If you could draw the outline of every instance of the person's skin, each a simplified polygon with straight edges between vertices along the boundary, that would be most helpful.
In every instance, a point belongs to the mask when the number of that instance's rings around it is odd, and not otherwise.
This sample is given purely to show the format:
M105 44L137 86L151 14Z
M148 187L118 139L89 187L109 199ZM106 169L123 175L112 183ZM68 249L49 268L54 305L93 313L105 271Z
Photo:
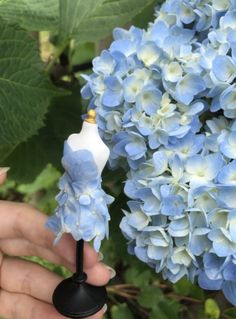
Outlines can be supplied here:
M0 317L7 319L57 319L66 318L57 313L52 304L52 295L55 288L63 278L34 263L17 258L20 256L38 256L46 259L56 264L63 265L72 271L75 271L75 242L70 235L64 235L60 242L55 246L53 244L54 236L52 232L45 228L46 216L28 204L4 201L0 201ZM99 256L89 244L85 243L84 258L84 263L85 271L88 276L88 282L94 285L105 285L114 276L114 272L111 268L100 262ZM106 310L106 306L100 311L88 319L101 319ZM0 185L4 182L6 175L5 170L0 168Z

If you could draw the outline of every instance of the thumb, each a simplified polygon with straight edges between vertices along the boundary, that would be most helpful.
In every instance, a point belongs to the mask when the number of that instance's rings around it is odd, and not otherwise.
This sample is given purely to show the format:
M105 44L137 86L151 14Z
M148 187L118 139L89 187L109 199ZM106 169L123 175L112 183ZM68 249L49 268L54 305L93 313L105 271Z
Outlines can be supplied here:
M7 175L7 171L11 168L9 167L0 167L0 185L4 183Z

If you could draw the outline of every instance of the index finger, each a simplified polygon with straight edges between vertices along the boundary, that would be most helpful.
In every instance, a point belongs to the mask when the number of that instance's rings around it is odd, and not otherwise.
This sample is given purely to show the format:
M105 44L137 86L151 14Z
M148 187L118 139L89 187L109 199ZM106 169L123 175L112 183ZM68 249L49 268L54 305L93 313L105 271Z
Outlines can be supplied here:
M75 247L76 243L72 237L68 234L64 235L57 245L53 244L55 237L51 230L46 229L45 225L48 217L46 216L33 207L27 204L4 201L0 201L0 239L9 238L24 238L39 246L46 247L73 264L75 263ZM98 255L95 251L89 244L85 242L84 257L84 267L89 268L98 262Z
M7 175L7 173L10 168L11 167L0 167L0 185L4 183Z

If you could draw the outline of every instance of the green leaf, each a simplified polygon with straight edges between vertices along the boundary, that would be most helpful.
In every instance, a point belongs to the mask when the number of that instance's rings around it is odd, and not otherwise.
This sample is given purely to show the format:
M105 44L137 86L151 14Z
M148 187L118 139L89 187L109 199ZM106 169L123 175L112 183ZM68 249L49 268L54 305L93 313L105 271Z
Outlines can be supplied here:
M215 319L219 319L220 317L220 309L216 301L210 298L205 301L205 314L210 317L208 318Z
M80 23L79 27L74 29L73 35L77 42L78 43L91 42L99 40L106 37L115 27L122 26L143 10L145 7L154 2L153 0L105 0L97 6L95 10Z
M93 12L96 8L103 0L85 0L87 1L81 0L59 0L60 26L59 25L60 31L60 33L63 39L64 38L71 37L74 31L78 29L83 20L85 20L91 12Z
M111 311L112 319L134 319L134 315L131 312L128 307L125 303L121 304L112 306Z
M125 279L127 283L130 283L136 285L136 286L144 289L145 287L149 285L152 278L152 273L151 269L146 269L146 264L145 267L146 270L140 270L137 266L128 268L126 272L125 273ZM147 289L149 289L148 287Z
M178 282L173 285L173 289L177 294L187 296L190 294L192 286L193 286L190 281L186 278L182 278L182 279L178 281Z
M186 277L183 278L173 285L173 289L178 295L189 296L190 296L196 299L203 300L204 300L204 293L202 289L198 286L196 284L192 284Z
M65 139L71 134L80 130L82 122L81 117L82 109L80 105L80 94L79 87L75 86L71 95L64 96L54 99L45 120L45 126L40 129L37 135L32 137L26 142L22 143L8 156L4 162L4 166L10 166L9 177L19 182L27 183L32 182L37 175L43 170L48 163L52 163L56 168L61 169L61 165L60 164L63 151L63 144Z
M24 141L37 132L39 128L43 126L43 121L52 97L58 95L60 91L55 89L47 76L43 71L43 65L40 60L38 51L35 42L28 33L10 26L0 19L0 44L1 48L0 53L0 116L1 120L0 133L0 155L1 161L19 144Z
M178 314L180 306L180 304L179 303L175 301L171 301L167 299L165 299L158 304L157 307L152 310L149 319L178 319L180 318ZM202 317L201 319L203 319Z
M178 319L180 318L178 314L180 307L180 303L166 299L165 299L161 301L160 301L155 308L152 309L149 319Z
M23 194L32 194L38 192L42 190L45 190L55 185L61 175L59 171L55 169L52 165L48 165L37 177L34 181L33 183L27 184L20 184L17 188L18 191Z
M230 308L229 308L224 311L224 315L233 319L236 319L236 307L232 307Z
M161 313L166 314L164 315L168 318L175 319L179 319L179 317L178 313L180 309L180 303L174 300L165 299L160 301L158 307Z
M142 12L135 17L132 21L132 24L137 27L141 28L146 29L149 23L154 21L155 18L154 13L155 5L156 7L157 3L156 1L150 4L142 10Z
M18 24L22 27L30 31L56 30L58 26L59 12L59 5L58 0L4 0L0 0L0 16L10 22Z
M163 294L160 288L152 286L146 286L141 289L141 292L137 300L141 306L145 307L143 308L155 309L158 305L158 304L163 298Z
M149 319L171 319L169 318L157 307L156 309L152 310L152 312L150 314Z
M72 53L71 58L71 62L70 60L71 65L79 65L88 62L92 61L92 60L95 56L95 47L94 43L85 43L80 46L78 46L74 47Z

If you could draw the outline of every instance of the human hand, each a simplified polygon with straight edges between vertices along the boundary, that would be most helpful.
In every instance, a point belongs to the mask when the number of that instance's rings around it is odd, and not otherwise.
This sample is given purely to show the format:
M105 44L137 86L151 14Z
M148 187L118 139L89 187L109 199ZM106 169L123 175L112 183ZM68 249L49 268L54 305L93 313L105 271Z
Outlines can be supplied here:
M0 316L9 319L59 319L66 318L57 313L52 304L52 295L55 288L62 279L57 275L42 267L36 264L16 257L25 256L38 256L44 258L53 263L65 266L72 271L75 272L75 242L70 235L64 235L58 245L53 246L54 234L49 230L45 229L45 225L47 217L31 206L23 203L17 203L5 201L0 201L0 309ZM84 254L84 267L88 277L88 282L94 285L105 285L115 274L114 270L100 262L99 256L89 244L85 243ZM106 310L106 306L96 314L88 318L90 319L101 319ZM6 175L3 169L0 169L0 184L4 182Z

